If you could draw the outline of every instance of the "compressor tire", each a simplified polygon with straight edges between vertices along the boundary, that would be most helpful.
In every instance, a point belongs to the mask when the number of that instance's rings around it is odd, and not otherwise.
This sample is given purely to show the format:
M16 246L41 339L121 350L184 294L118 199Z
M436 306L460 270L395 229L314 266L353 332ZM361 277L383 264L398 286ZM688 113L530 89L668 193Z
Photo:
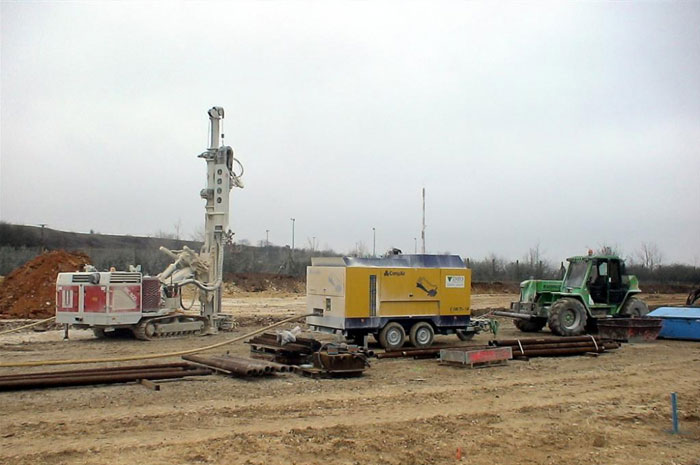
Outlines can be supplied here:
M365 334L363 333L352 332L347 334L345 338L348 343L356 345L360 345L360 346L364 344L364 338Z
M564 336L577 336L585 333L585 328L587 320L587 315L586 310L582 303L575 299L567 298L563 298L556 301L551 307L548 321L548 325L553 334Z
M413 346L417 348L427 348L431 346L434 340L434 331L432 327L429 323L425 322L416 322L412 327L410 331L410 339Z
M399 349L404 345L406 337L405 331L399 323L395 322L390 322L382 329L379 335L379 341L382 347L386 349Z
M473 339L477 332L473 331L468 331L459 329L457 330L456 331L457 337L462 341L469 341Z
M514 319L513 323L516 328L523 332L538 332L543 329L547 322L547 320L543 318L533 318L529 320L523 319Z
M620 314L627 317L638 318L643 317L649 313L649 309L646 303L639 299L634 297L630 297L625 303L621 309Z

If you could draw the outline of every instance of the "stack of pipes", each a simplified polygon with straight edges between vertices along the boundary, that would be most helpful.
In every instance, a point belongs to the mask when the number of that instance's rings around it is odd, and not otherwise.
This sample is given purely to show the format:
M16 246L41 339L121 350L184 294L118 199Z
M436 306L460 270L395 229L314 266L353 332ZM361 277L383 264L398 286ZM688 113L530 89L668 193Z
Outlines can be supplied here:
M211 375L211 370L180 362L176 363L145 365L136 365L96 368L80 370L70 370L47 372L26 373L0 376L0 391L41 388L88 385L122 383L146 380L156 380L180 378L187 376L194 376Z
M251 345L251 356L257 359L272 360L279 363L294 365L298 365L307 363L311 354L319 350L322 344L318 341L314 339L308 338L297 337L295 341L283 344L278 339L276 334L270 333L263 333L250 339L247 343Z
M608 350L616 349L620 347L619 343L611 340L593 336L578 336L576 337L554 338L535 338L513 339L494 340L489 342L490 346L505 347L511 347L514 357L564 356L567 355L577 355L589 353L602 353Z
M227 355L206 357L197 355L187 355L182 357L185 360L209 367L221 372L244 377L269 375L278 372L290 372L294 370L293 366L287 365L261 360Z
M412 348L390 350L376 355L379 359L390 358L433 358L438 357L441 349L453 349L478 350L494 346L499 347L511 347L514 358L519 357L559 356L576 355L591 353L602 353L606 351L620 348L620 344L612 340L593 336L577 336L579 337L506 339L490 341L488 346L478 345L465 345L434 347L418 349Z
M461 345L457 346L443 346L426 348L388 349L382 353L377 353L376 357L380 359L389 358L406 358L410 357L415 358L434 358L438 357L441 349L455 349L474 350L487 348L490 346L478 345Z

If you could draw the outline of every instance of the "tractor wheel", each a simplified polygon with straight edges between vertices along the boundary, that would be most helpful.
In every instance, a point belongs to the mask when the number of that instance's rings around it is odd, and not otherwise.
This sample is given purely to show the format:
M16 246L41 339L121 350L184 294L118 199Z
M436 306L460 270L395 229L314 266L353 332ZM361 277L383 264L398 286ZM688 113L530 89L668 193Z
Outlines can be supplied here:
M434 340L434 331L432 327L429 323L425 322L418 322L413 325L410 331L410 339L413 346L417 348L426 348L431 346Z
M389 322L381 331L379 337L379 341L382 347L386 349L399 349L404 345L406 337L405 331L399 323L395 322Z
M627 317L636 318L643 317L649 313L649 308L645 302L635 297L630 297L625 303L620 311L620 314Z
M547 320L543 318L533 318L529 320L523 319L514 319L513 323L516 328L523 332L538 332L543 329L547 322Z
M564 336L577 336L585 333L585 328L587 320L587 316L586 309L580 301L570 298L562 298L553 303L550 309L550 315L548 321L548 325L553 334Z

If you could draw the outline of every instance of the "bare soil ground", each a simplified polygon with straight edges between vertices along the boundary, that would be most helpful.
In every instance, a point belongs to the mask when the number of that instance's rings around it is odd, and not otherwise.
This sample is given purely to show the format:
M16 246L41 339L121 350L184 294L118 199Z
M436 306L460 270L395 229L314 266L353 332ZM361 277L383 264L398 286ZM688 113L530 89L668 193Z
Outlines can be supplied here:
M625 344L621 350L595 358L579 357L513 361L505 366L470 370L441 366L434 360L391 359L375 360L362 378L317 380L287 374L249 380L212 376L162 384L160 393L135 384L0 393L0 463L7 464L262 464L496 464L667 464L698 465L700 461L700 342L658 341L645 344ZM70 342L61 342L59 330L0 335L0 359L6 362L45 359L61 359L155 353L199 347L239 335L287 315L304 313L304 299L302 295L262 296L257 293L225 299L227 310L238 316L241 326L233 332L207 337L144 342L129 340L96 340L86 332L73 332ZM513 294L474 295L474 308L506 307ZM678 392L682 435L670 435L669 393ZM520 335L504 320L500 337ZM233 353L248 354L247 344L226 346ZM31 369L4 368L2 375ZM474 343L485 343L490 335L481 334ZM456 338L442 336L438 342L455 342ZM676 297L670 296L658 303L672 303ZM456 458L458 447L463 452L461 461ZM33 371L60 369L44 366Z

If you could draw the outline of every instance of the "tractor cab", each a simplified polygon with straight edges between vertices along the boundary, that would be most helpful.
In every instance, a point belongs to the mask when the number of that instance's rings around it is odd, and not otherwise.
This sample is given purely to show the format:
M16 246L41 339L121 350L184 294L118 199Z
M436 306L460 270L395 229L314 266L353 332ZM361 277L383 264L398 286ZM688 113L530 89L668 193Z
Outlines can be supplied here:
M625 269L624 262L619 257L611 256L583 256L568 258L570 264L564 277L562 288L562 293L574 293L582 295L587 294L589 305L593 307L602 307L617 306L623 302L630 288L629 279L625 279Z

